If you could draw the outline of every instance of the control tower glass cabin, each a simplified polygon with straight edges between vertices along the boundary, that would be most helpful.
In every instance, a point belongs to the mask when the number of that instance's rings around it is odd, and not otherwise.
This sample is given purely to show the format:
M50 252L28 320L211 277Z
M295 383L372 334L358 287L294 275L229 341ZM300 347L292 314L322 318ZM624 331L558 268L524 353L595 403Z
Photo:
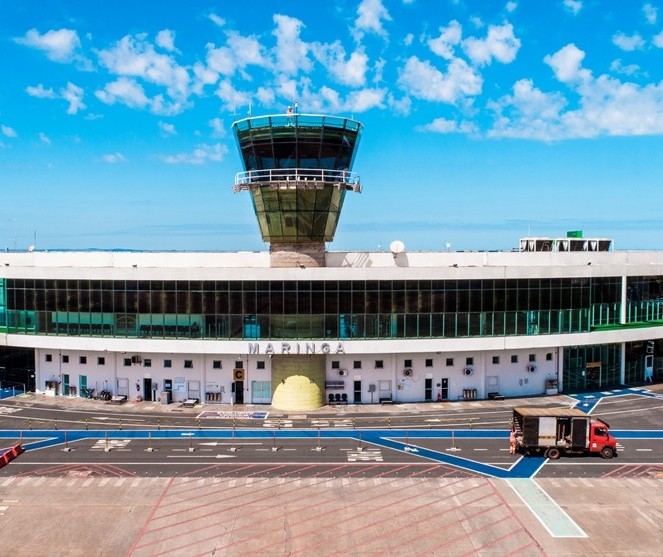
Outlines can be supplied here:
M234 122L232 126L245 170L236 175L234 191L249 190L263 240L270 243L270 250L289 244L295 249L317 244L324 249L324 243L333 240L346 191L361 191L359 175L351 171L363 127L359 122L341 117L293 113L289 114L253 117Z

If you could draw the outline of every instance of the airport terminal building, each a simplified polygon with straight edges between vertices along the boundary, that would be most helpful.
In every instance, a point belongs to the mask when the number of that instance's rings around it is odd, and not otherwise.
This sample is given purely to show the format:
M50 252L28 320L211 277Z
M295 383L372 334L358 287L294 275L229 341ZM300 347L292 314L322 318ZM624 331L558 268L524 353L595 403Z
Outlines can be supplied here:
M332 241L346 194L358 194L363 186L352 166L363 129L361 123L342 117L290 114L247 118L232 124L244 169L235 178L234 191L250 195L263 239L271 246L264 252L165 252L33 251L0 253L0 378L55 396L90 396L105 391L115 396L164 402L195 400L210 404L269 404L284 410L308 410L330 403L420 402L591 391L663 378L663 252L613 251L610 240L586 238L577 233L558 238L524 238L517 250L481 252L410 252L397 240L387 252L329 252L325 246Z

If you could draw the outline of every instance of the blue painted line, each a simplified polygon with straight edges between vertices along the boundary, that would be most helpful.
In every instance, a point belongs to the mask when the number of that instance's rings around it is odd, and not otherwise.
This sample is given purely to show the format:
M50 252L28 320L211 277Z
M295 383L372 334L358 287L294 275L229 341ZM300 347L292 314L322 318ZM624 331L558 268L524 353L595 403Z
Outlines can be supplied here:
M609 391L602 391L583 393L577 393L566 395L577 400L575 407L589 414L593 411L596 406L604 399L630 395L636 395L650 398L663 399L663 394L653 392L643 387L630 388L626 387Z
M446 452L429 449L410 443L410 439L451 439L453 435L458 438L486 439L507 438L508 432L497 430L465 430L456 432L446 431L367 430L270 430L235 430L234 438L239 442L243 439L293 439L300 438L351 439L362 442L412 455L490 477L507 479L526 478L533 478L547 460L542 457L521 457L509 469L483 463ZM87 439L181 439L231 439L234 433L230 430L195 430L138 430L122 431L94 430L0 431L0 438L16 440L22 436L24 449L28 451L40 449ZM663 430L615 430L611 432L619 439L663 439ZM25 442L32 439L36 441Z
M449 454L417 446L416 445L417 453L413 453L409 451L405 451L405 448L412 445L382 437L371 436L366 440L371 443L382 447L396 450L402 453L415 454L419 457L438 462L452 465L456 467L460 468L492 477L501 478L511 477L509 470L467 459Z

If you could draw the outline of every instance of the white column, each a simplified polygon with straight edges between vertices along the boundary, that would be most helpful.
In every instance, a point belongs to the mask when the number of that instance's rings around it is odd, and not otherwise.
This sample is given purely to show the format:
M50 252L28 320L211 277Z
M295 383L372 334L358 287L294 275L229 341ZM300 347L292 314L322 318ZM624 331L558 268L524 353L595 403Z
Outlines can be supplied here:
M626 324L627 310L627 277L622 275L621 292L620 319L620 324Z

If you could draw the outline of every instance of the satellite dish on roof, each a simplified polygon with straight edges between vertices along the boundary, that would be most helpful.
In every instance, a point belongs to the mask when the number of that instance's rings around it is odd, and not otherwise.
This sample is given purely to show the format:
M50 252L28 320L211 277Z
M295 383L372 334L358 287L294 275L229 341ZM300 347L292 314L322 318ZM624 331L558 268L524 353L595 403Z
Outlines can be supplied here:
M390 243L390 250L394 256L404 251L405 247L404 243L401 241L397 240Z
M33 252L35 250L35 246L34 245L30 245L27 250L29 252Z

